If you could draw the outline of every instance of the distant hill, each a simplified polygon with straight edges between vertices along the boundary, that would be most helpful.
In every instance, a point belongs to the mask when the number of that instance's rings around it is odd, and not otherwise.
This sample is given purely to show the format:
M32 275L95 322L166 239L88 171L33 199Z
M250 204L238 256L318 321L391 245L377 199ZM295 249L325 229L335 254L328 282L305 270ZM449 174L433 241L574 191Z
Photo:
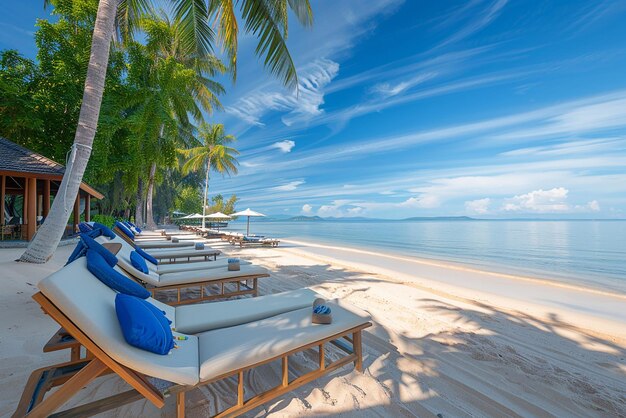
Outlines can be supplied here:
M460 221L475 220L475 219L470 217L464 216L443 216L441 217L412 217L403 219L401 220L408 221L422 221L435 220L456 221Z
M289 221L322 221L325 219L324 218L317 216L295 216L297 217L292 217L287 220Z

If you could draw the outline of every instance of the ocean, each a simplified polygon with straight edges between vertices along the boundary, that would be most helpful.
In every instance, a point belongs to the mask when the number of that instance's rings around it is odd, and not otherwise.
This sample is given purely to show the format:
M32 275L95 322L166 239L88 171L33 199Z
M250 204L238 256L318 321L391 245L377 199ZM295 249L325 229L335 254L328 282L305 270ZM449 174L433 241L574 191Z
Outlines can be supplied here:
M251 233L281 238L378 251L390 254L459 263L481 269L512 274L518 274L582 285L589 287L626 293L626 221L559 220L555 221L531 220L485 220L355 221L346 220L320 221L262 221L251 219ZM229 230L245 230L245 219L230 223Z

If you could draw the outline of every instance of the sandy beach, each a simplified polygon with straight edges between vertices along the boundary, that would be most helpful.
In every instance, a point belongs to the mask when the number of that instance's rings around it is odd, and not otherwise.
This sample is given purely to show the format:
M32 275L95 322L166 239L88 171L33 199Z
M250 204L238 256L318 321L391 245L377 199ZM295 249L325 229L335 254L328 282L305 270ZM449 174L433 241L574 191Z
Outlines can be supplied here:
M364 334L364 374L344 368L245 415L281 417L291 416L480 417L626 417L626 296L553 283L544 280L483 272L462 266L376 254L343 248L284 241L279 248L258 248L240 249L221 243L215 246L272 270L271 278L261 281L261 295L309 286L329 298L340 298L370 313L375 325ZM41 348L58 327L31 299L38 281L62 266L73 247L59 247L52 261L42 266L14 262L23 249L0 249L0 267L3 289L0 299L0 314L4 320L0 334L0 416L11 415L31 370L66 360L67 353L41 353ZM234 381L199 389L187 395L187 416L200 418L233 401ZM71 404L109 395L126 389L124 382L114 376L106 376L89 385ZM161 411L142 400L101 416L174 416L174 399L169 399ZM278 368L271 364L245 377L247 389L259 391L277 380ZM315 364L315 358L302 353L297 360L303 367Z

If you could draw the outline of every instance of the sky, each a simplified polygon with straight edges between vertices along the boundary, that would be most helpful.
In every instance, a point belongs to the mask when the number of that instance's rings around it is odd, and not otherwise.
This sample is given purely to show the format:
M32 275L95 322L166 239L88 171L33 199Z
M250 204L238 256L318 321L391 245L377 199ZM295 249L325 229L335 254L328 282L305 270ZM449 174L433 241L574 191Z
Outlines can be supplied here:
M312 0L315 21L312 28L303 28L292 18L287 45L298 68L299 86L296 92L282 87L254 54L255 38L241 34L238 77L234 84L224 78L227 92L222 98L224 109L207 117L211 122L224 124L226 131L238 137L239 175L223 178L214 172L208 193L237 194L240 208L250 207L270 215L395 218L430 216L469 216L479 218L626 218L626 0L532 0L404 1ZM32 37L36 17L47 16L38 2L10 2L0 20L0 48L16 48L28 56L36 54Z

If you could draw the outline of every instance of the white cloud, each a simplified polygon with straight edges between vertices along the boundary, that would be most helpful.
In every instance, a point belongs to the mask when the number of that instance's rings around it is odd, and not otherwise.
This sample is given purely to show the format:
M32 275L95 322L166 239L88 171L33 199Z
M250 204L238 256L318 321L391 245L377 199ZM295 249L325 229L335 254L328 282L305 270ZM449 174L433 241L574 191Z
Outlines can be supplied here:
M417 197L412 197L403 202L398 205L404 207L423 209L426 208L434 208L439 207L441 203L439 197L434 195L424 194Z
M292 181L288 183L278 186L271 188L271 190L278 191L292 191L297 189L297 187L305 183L306 182L302 180L298 180L296 181Z
M466 38L488 26L491 22L497 18L504 7L507 4L508 0L495 0L487 7L479 13L468 13L469 16L478 16L477 20L473 18L465 25L459 27L461 28L439 45L440 47L454 43ZM471 2L475 5L481 3L475 2Z
M393 84L386 82L376 84L371 90L372 92L385 98L395 96L411 88L437 76L437 72L430 72L428 73L420 74L409 79L404 81Z
M489 213L489 207L491 203L491 198L482 198L484 199L479 199L465 202L465 208L468 213L473 214L485 214Z
M261 165L262 164L250 162L244 161L243 160L240 164L245 167L250 168L256 167Z
M562 187L547 190L540 189L522 195L518 195L505 200L503 207L503 211L516 212L534 212L539 213L566 212L570 210L570 206L566 203L569 191Z
M587 208L591 211L593 212L597 212L601 211L600 206L597 200L593 200L587 204Z
M311 215L313 210L313 207L309 204L305 204L302 206L301 213L304 215Z
M320 58L299 70L299 84L297 93L283 90L263 90L254 92L237 100L233 105L225 108L226 113L230 114L252 125L263 126L261 119L264 115L271 111L286 112L282 119L283 123L288 126L296 122L304 122L313 117L321 115L323 111L320 107L324 102L324 87L329 84L339 71L339 64L329 59Z
M289 153L295 146L295 142L291 140L282 140L284 141L275 142L275 143L271 145L271 148L279 149L281 152L285 153Z

